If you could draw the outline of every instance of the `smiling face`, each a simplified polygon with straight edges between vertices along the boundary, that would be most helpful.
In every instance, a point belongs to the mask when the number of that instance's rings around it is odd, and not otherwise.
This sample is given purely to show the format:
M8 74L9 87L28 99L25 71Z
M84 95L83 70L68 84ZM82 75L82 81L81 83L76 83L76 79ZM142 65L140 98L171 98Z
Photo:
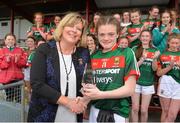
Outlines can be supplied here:
M32 38L28 38L26 41L26 46L29 48L35 48L35 42Z
M61 19L59 16L55 16L54 21L55 25L57 26L59 23Z
M35 20L34 18L36 24L39 25L41 25L43 22L43 15L39 14L36 14L35 16Z
M142 45L149 45L152 38L150 32L146 31L145 31L141 33L140 39L142 43Z
M130 17L129 12L124 12L123 15L123 19L125 22L129 22L130 20L129 21Z
M96 46L94 39L90 36L87 36L87 40L86 38L88 49L91 50L95 50Z
M5 41L5 45L9 47L14 47L15 45L16 40L15 39L13 36L10 35L6 37Z
M131 16L131 20L133 24L139 24L140 22L140 15L138 11L136 12L132 12L130 16Z
M127 38L121 38L119 41L119 47L124 48L128 47L129 42Z
M80 40L82 33L83 28L83 24L80 22L74 25L65 26L63 31L62 34L61 41L64 41L70 44L75 44Z
M150 12L149 10L150 15L153 19L158 18L159 13L159 9L157 8L153 8Z
M177 38L173 38L168 41L169 49L171 51L178 51L178 50L180 46L180 39Z
M171 19L170 14L171 13L165 12L163 14L162 12L162 17L161 18L162 24L167 25L169 24Z
M100 25L98 29L98 36L99 42L103 48L103 51L106 52L111 50L112 48L116 43L117 37L118 37L117 30L116 26L111 24L108 24L104 25Z

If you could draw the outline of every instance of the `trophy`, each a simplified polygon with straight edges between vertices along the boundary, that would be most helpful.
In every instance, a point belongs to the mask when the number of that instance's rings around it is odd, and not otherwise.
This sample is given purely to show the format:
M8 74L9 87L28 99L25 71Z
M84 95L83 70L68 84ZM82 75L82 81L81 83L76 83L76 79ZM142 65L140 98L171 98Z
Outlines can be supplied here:
M96 80L95 76L95 72L96 71L92 70L91 64L86 64L84 70L82 81L83 83L88 84L95 84Z

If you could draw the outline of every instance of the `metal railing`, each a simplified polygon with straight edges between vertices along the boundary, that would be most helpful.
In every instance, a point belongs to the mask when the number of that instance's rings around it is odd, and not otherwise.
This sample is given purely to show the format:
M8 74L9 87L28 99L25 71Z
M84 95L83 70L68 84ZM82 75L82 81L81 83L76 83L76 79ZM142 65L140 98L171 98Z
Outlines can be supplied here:
M0 122L24 122L25 120L25 112L24 89L24 81L22 80L17 82L4 85L1 84L0 87Z

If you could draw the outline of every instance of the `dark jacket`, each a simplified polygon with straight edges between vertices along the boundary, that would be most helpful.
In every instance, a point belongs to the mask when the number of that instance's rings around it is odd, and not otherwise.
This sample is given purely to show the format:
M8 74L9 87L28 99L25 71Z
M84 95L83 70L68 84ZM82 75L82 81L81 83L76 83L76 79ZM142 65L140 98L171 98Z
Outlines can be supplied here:
M53 122L55 119L56 114L58 106L56 103L57 101L61 95L60 86L60 71L59 58L55 40L50 42L40 45L38 49L36 51L34 58L32 62L31 75L30 79L32 88L32 94L28 115L28 122ZM76 73L77 91L76 90L77 96L82 96L79 90L80 90L81 86L81 82L85 65L86 63L90 62L90 57L88 49L80 47L78 47L75 52L76 53L72 54L72 58ZM77 121L80 122L82 121L82 114L78 115L77 116Z

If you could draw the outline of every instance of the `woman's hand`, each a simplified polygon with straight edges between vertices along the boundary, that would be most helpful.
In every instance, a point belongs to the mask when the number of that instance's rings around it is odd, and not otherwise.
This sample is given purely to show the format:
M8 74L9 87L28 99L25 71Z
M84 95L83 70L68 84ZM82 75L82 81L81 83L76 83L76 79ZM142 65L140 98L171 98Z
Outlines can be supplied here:
M75 98L71 99L69 99L67 105L66 103L66 107L68 107L72 112L80 114L78 113L80 113L84 112L87 107L87 106L82 100L78 100Z

